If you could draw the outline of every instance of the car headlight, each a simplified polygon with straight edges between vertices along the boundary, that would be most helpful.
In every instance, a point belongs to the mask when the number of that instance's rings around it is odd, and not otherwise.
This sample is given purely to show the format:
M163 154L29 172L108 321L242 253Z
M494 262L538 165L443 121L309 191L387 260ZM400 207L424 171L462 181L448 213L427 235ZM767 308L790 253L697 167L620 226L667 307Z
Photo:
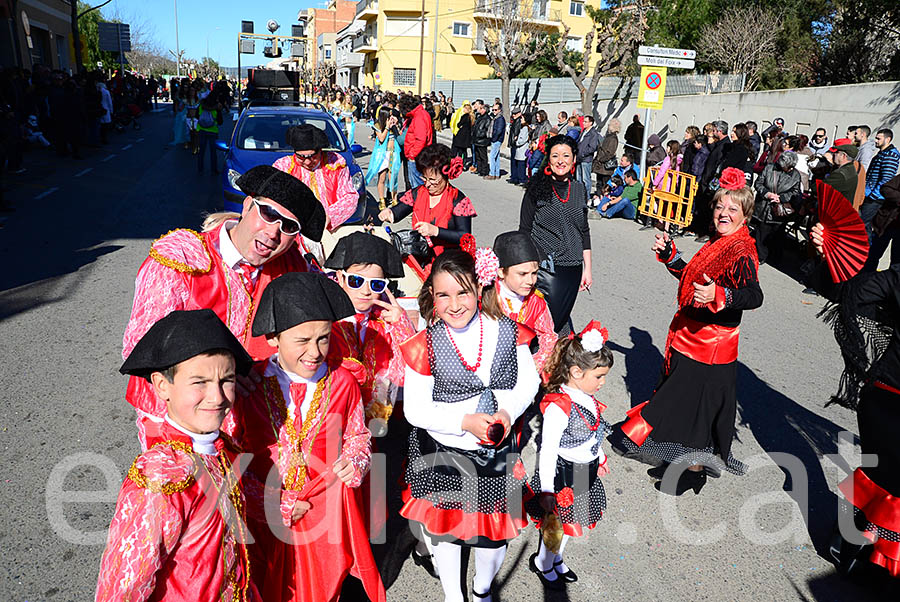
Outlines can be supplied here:
M351 180L354 190L358 190L363 187L364 178L362 172L358 171L351 176Z
M242 174L237 171L233 169L228 169L227 174L227 179L231 187L237 190L241 190L240 189L237 184L237 179L241 177Z

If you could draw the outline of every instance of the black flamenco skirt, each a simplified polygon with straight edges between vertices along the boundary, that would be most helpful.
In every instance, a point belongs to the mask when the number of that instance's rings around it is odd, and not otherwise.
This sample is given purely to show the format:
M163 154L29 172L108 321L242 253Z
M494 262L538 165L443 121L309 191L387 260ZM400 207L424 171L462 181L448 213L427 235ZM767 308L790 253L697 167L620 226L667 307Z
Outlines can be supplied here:
M407 519L421 523L433 540L486 548L499 548L518 535L527 524L523 503L527 474L519 456L515 431L496 448L485 447L475 450L464 450L446 446L432 438L425 429L413 428L409 438L409 454L405 477L406 486L402 493L404 504L399 513Z
M706 364L694 360L671 348L670 371L664 376L650 400L628 411L629 418L621 428L626 436L622 441L629 452L648 454L668 463L701 464L720 472L724 470L741 476L747 472L747 466L731 455L731 446L735 433L736 403L736 362L725 364Z
M586 464L579 464L557 457L556 472L554 479L554 492L557 498L557 512L565 534L574 537L581 537L586 529L592 529L601 518L607 506L606 494L600 478L597 474L599 463L598 459ZM530 488L533 493L526 502L525 508L535 523L537 528L541 528L545 510L539 505L540 493L542 489L539 471L536 472L531 481Z
M556 265L552 274L543 267L538 271L537 287L544 295L554 323L557 333L566 328L577 297L583 272L583 265L569 266L562 266Z
M877 455L878 465L873 467L860 467L850 476L839 484L839 488L853 507L857 525L862 529L864 536L874 545L868 560L887 569L892 576L900 578L900 450L896 443L896 429L900 421L900 395L871 385L861 392L858 413L859 434L862 453Z

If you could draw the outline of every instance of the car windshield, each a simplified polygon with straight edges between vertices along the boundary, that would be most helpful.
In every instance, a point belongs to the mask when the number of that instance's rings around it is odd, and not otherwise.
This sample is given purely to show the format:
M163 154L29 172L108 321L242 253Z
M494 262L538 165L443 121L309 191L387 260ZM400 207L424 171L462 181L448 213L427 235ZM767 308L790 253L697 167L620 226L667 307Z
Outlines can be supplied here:
M286 142L286 132L289 127L306 123L311 124L325 131L330 145L323 150L342 152L346 150L343 139L334 122L326 115L316 115L260 114L248 113L244 119L237 137L236 146L243 150L259 150L284 152L293 150Z

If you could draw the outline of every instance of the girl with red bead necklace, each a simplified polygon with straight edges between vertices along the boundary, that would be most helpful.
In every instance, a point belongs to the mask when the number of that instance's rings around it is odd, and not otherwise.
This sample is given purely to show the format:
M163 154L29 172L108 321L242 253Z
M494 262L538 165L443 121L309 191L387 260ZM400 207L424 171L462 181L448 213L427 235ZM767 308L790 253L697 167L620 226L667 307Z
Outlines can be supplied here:
M474 548L476 569L473 586L474 600L491 601L493 580L503 561L508 543L526 524L521 493L527 476L520 460L515 423L537 394L539 379L528 345L534 333L506 317L495 302L480 308L480 287L474 254L451 248L437 258L419 296L420 311L430 326L400 346L406 363L404 413L412 428L401 515L409 519L414 533L420 533L433 559L447 602L460 602L466 598L460 584L462 545Z
M606 376L613 365L613 355L605 345L608 338L607 330L594 320L579 335L560 339L546 365L548 394L541 399L540 410L544 414L537 469L530 486L536 496L529 499L526 508L542 532L537 552L529 558L529 567L549 590L562 590L565 583L577 581L577 575L563 562L563 552L568 538L582 536L585 529L592 529L601 518L606 506L606 497L600 477L608 475L607 458L600 445L612 427L600 416L605 407L593 397L604 384Z

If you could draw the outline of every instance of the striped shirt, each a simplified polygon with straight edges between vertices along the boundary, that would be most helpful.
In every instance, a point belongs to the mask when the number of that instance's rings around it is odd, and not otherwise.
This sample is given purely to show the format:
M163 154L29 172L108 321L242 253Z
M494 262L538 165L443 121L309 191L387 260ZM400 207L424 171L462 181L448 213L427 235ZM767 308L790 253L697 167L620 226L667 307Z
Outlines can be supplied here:
M866 174L866 180L865 195L867 199L882 201L884 198L881 192L881 188L884 183L896 176L900 165L900 152L892 144L878 152L872 160Z

